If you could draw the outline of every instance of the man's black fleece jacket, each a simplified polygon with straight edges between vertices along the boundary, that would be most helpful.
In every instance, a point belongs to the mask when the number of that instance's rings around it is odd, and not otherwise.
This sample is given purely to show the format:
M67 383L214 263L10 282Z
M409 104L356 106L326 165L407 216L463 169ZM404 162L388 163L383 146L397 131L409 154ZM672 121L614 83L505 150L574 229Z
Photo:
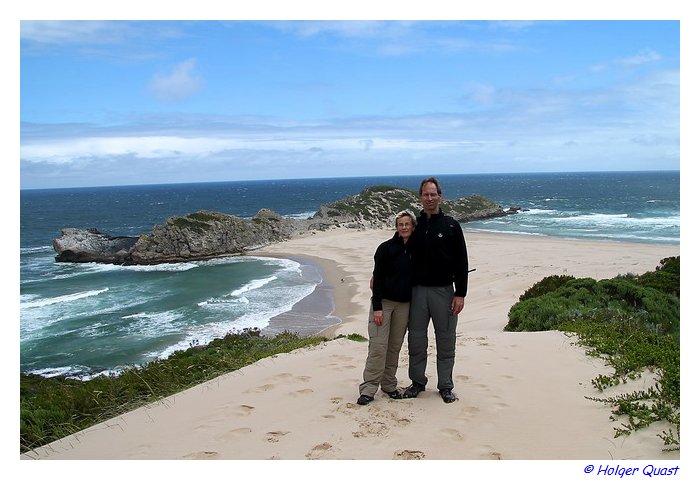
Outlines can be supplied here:
M376 311L382 310L382 298L399 302L408 302L411 298L411 264L410 253L407 246L396 232L393 237L379 245L374 256L372 307Z
M468 275L468 258L466 242L460 224L450 216L446 215L441 211L428 217L426 213L422 211L410 240L413 267L412 280L414 285L431 286L444 286L454 284L455 296L465 297L467 293Z

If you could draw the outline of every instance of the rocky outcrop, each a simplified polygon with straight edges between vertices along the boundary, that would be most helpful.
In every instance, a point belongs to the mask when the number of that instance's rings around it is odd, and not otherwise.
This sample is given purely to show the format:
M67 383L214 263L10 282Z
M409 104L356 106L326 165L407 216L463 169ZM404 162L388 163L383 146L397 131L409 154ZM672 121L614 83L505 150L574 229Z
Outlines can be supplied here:
M287 218L267 209L260 210L254 217L247 219L211 211L200 211L184 216L168 218L164 224L155 226L151 233L135 237L111 236L93 229L86 230L67 228L61 229L61 237L53 240L53 247L57 253L56 262L93 262L131 265L136 264L142 265L200 260L222 256L240 254L273 243L283 241L301 232L323 230L334 227L363 228L378 228L393 227L393 216L403 209L411 209L417 214L421 208L417 192L394 187L371 187L354 196L321 207L311 219L301 220ZM517 212L516 206L507 211L482 196L472 196L452 201L444 201L442 205L443 210L461 222L504 215Z
M58 254L55 260L63 262L92 262L121 264L128 261L131 250L138 240L136 237L112 236L100 232L95 229L84 230L75 228L63 228L61 232L61 237L53 240L53 248Z
M318 219L333 220L340 224L365 228L373 228L389 226L393 226L393 216L401 210L409 209L418 214L422 208L418 193L407 189L387 186L374 186L366 189L359 193L328 205L324 205L313 217ZM507 211L495 203L480 195L474 195L453 200L442 200L441 205L442 210L447 214L452 216L461 223L483 219L504 216L518 211L516 206Z
M179 262L212 258L225 255L241 254L249 250L290 238L292 234L303 227L300 222L286 218L267 209L263 209L251 219L245 219L214 211L200 211L185 216L168 218L164 224L155 226L151 233L135 237L113 237L93 229L83 230L68 228L61 230L62 236L52 243L57 254L56 260L60 262L93 262L142 265Z
M251 249L259 247L288 238L294 229L291 219L285 219L278 214L267 210L263 210L251 219L245 219L217 212L201 211L182 217L173 217L168 219L165 224L154 227L152 234L141 236L133 247L130 258L131 262L139 264L149 264L211 258L224 255L239 254Z

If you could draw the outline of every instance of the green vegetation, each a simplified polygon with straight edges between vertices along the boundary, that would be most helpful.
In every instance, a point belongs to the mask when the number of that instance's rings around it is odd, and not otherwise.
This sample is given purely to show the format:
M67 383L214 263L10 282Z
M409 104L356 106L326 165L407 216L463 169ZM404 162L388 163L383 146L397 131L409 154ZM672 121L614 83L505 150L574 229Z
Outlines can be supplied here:
M470 195L472 196L462 198L455 200L447 200L443 202L443 210L449 215L458 216L486 210L490 210L498 208L498 205L492 201L481 195Z
M389 219L400 211L408 209L416 213L421 210L420 199L417 192L403 188L388 186L373 186L365 189L358 194L333 203L329 205L327 215L331 217L349 216L358 219ZM473 195L468 197L455 200L443 200L442 207L445 213L459 217L483 211L490 211L499 209L497 204L480 195Z
M627 435L656 421L667 420L673 428L658 435L670 449L680 449L680 256L662 259L655 272L648 272L640 276L628 275L598 281L589 278L579 279L568 276L551 276L540 281L523 294L510 311L506 331L537 331L555 329L577 335L579 344L588 348L588 354L602 358L614 369L613 375L600 375L591 382L601 393L607 388L637 378L646 370L655 373L657 383L646 390L594 400L608 404L613 408L611 420L626 416L628 422L615 429L616 436Z
M302 337L286 332L270 338L262 336L258 330L248 330L241 333L228 335L205 346L194 346L184 351L176 352L166 359L152 362L140 367L129 368L119 375L101 376L85 381L61 377L46 378L34 375L20 375L20 452L25 452L142 406L253 363L260 359L326 341L324 337Z
M199 212L191 213L185 217L194 221L203 222L209 222L213 221L220 220L223 214L213 212L201 211L197 211Z
M210 222L218 220L221 220L221 215L212 212L201 211L189 214L183 217L176 217L171 219L171 223L177 227L190 230L200 234L205 232L211 228Z
M340 335L335 338L346 338L353 341L360 342L367 342L368 340L367 338L357 333L351 333L353 334L345 335Z
M416 193L406 189L389 186L373 186L365 189L357 195L334 203L329 206L329 216L349 215L363 218L388 217L405 209L411 209L415 211L416 207L419 203L419 199Z

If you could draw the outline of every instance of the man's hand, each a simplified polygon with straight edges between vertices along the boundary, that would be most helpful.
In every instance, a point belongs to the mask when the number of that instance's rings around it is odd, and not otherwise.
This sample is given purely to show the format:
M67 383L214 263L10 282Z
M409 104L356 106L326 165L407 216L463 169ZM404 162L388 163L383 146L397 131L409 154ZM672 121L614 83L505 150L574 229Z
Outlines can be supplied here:
M374 312L374 322L377 326L381 326L383 323L383 311L381 310Z
M463 310L464 304L464 297L460 297L454 296L451 305L451 310L453 314L457 315Z

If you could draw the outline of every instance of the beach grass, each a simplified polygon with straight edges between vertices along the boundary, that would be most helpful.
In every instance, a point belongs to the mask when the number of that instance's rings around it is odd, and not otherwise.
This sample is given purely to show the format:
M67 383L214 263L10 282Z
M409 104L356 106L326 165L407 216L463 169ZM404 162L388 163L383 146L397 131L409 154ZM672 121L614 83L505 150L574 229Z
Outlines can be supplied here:
M315 345L327 340L324 336L301 337L294 333L284 332L273 337L265 337L257 330L246 330L239 333L231 333L204 346L192 345L187 350L175 352L166 359L154 361L139 367L126 368L118 374L101 375L86 381L63 377L46 378L36 375L20 374L20 453L26 452L119 415L251 364L261 359L300 348Z
M510 310L506 331L538 331L554 329L570 333L577 337L577 343L585 347L589 355L603 358L614 371L611 375L600 375L591 381L600 392L638 378L646 371L655 375L656 383L644 390L590 399L608 404L612 409L611 420L621 421L621 426L614 428L616 437L626 435L659 421L668 421L672 427L659 435L668 449L680 449L680 256L662 259L656 270L642 275L626 275L599 281L590 278L578 279L568 276L553 276L545 278L526 291Z

